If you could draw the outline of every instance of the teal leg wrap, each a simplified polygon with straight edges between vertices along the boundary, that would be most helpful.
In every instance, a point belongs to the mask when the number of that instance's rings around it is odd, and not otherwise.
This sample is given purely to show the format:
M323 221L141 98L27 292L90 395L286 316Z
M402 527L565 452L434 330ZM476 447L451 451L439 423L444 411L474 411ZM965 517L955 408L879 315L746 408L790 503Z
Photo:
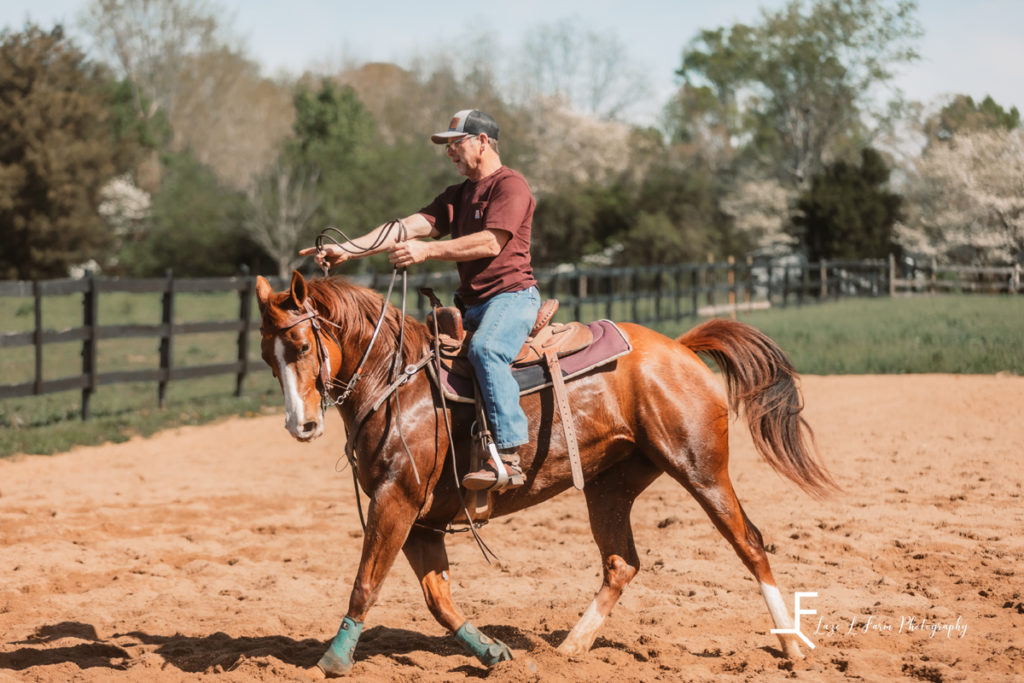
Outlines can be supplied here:
M346 616L343 620L336 635L327 651L318 662L318 667L328 676L339 676L348 673L354 664L352 656L363 627L362 622L357 622Z
M508 661L512 659L512 655L509 649L503 642L489 638L474 627L468 620L455 633L455 638L485 665L491 667L501 661Z

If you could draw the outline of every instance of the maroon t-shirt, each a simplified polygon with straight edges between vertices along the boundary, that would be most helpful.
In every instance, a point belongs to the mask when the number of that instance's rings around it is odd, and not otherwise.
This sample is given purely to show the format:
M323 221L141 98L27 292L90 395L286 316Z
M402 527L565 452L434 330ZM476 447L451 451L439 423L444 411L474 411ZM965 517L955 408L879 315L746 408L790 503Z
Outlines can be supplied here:
M427 206L419 211L442 236L450 235L453 239L491 228L504 230L512 235L497 256L457 263L461 284L457 292L464 305L472 306L500 293L520 291L537 284L532 271L530 252L531 226L536 203L524 177L519 173L506 167L501 168L479 181L467 180L460 184L448 187Z

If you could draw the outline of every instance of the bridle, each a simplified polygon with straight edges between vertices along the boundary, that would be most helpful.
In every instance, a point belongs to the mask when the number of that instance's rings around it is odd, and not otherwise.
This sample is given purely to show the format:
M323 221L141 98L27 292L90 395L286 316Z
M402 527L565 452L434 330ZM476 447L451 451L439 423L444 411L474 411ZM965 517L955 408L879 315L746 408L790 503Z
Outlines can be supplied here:
M324 323L340 329L338 325L320 315L308 298L303 304L305 312L297 317L291 319L284 325L276 329L275 333L285 332L304 322L309 321L315 345L319 369L316 385L321 399L321 412L324 413L329 406L341 404L348 398L355 384L351 379L347 383L337 382L333 376L330 360L330 355L324 340L324 335L329 334L323 327ZM335 401L331 395L331 390L339 383L344 385L345 389L341 397ZM340 343L335 336L331 334L332 340L340 349ZM354 379L358 382L358 368Z

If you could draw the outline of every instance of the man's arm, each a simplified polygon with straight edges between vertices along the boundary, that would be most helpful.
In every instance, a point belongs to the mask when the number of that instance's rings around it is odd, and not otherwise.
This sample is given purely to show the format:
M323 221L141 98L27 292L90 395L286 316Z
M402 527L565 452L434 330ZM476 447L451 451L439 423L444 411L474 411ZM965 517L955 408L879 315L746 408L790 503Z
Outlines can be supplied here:
M428 259L458 262L496 256L510 239L511 233L502 229L489 228L479 232L452 239L433 242L424 242L411 240L395 245L389 256L391 262L395 267L403 268L420 263Z
M335 266L352 259L361 258L393 249L399 242L399 229L388 222L378 226L364 235L342 244L325 244L321 252L317 253L317 247L311 247L300 250L299 255L315 255L318 265ZM406 229L405 240L414 240L426 237L436 237L440 235L422 214L416 213L401 220Z

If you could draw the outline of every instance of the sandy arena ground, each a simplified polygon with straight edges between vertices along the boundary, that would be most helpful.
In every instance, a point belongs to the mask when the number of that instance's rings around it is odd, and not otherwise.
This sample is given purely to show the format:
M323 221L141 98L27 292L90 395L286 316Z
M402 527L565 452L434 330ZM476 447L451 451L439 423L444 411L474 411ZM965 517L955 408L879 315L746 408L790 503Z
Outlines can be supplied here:
M510 681L927 680L1002 681L1024 676L1024 489L1024 377L934 376L804 377L806 412L825 460L847 493L823 503L808 498L756 457L742 423L734 423L731 474L747 513L770 545L773 570L791 610L794 591L817 592L802 600L802 630L816 646L808 660L793 665L783 658L755 583L691 497L665 477L640 497L632 516L643 566L587 656L569 661L554 649L590 601L600 582L599 559L589 532L582 494L574 492L484 528L485 539L502 559L489 567L465 533L449 541L455 597L473 623L510 645L517 659L486 671L430 618L411 570L400 556L367 622L352 679L371 681ZM350 474L342 469L339 422L335 416L324 439L304 447L288 437L278 416L183 429L118 445L78 449L62 456L0 459L0 680L63 681L306 680L344 614L362 540Z

